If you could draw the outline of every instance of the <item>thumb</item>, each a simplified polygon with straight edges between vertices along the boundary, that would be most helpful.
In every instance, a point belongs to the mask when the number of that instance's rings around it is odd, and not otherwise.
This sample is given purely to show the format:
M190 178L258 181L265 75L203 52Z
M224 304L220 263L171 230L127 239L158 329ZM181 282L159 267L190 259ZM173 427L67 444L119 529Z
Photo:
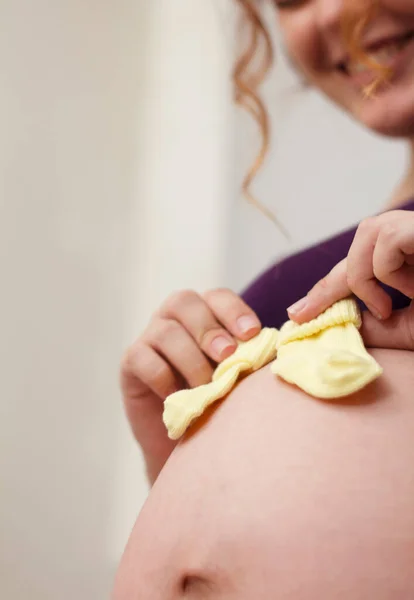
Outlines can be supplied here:
M408 308L394 311L390 317L384 321L379 321L368 312L363 312L363 322L361 330L361 334L367 347L376 348L397 349L414 351L414 301Z

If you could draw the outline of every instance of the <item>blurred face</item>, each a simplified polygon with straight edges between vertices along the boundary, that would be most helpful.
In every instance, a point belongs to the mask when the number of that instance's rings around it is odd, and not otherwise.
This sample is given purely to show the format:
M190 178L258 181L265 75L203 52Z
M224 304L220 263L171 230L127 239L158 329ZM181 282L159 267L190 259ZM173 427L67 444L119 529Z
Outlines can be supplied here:
M343 38L342 29L344 8L350 0L274 0L278 10L281 29L288 52L309 83L316 87L366 126L379 133L391 136L414 137L414 0L377 0L375 12L362 34L361 47L373 61L388 69L389 76L388 83L380 86L373 96L367 98L363 91L379 76L375 70L355 59L351 59ZM354 0L357 10L370 3L366 0Z

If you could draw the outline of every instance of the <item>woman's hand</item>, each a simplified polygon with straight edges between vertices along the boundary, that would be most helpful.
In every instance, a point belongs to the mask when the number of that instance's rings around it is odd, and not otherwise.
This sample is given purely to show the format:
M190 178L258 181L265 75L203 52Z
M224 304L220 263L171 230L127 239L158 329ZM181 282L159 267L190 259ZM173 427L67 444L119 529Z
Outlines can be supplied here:
M314 318L335 302L348 296L353 293L364 302L372 315L364 315L364 324L363 335L367 345L414 350L414 306L402 311L392 312L392 303L389 296L377 282L381 282L401 292L409 298L414 299L414 213L409 211L395 210L363 221L358 228L347 258L334 267L329 274L315 285L306 297L288 309L288 313L291 319L299 323L305 322Z
M259 319L240 297L225 288L207 292L203 297L192 291L181 291L170 296L152 318L147 328L126 353L121 368L121 385L126 412L135 438L141 446L145 457L150 481L154 482L175 445L168 437L162 420L163 402L168 395L186 387L192 388L209 382L216 365L234 352L237 346L237 340L246 341L258 333L261 328Z

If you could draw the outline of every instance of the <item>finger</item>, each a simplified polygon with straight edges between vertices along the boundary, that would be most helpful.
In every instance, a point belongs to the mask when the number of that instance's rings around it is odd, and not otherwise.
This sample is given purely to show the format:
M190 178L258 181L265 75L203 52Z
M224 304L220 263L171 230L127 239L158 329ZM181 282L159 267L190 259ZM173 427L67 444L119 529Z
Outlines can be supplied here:
M229 356L235 351L237 344L235 340L232 336L217 319L211 309L203 299L196 293L192 291L182 291L170 296L160 309L159 314L163 319L178 322L188 332L196 343L209 358L216 362L220 362Z
M163 356L178 372L185 380L191 388L205 384L211 381L213 372L213 367L195 341L188 332L176 321L168 319L159 319L156 325L152 327L150 337L146 337L151 347Z
M141 446L146 457L148 475L151 482L155 481L161 467L165 464L175 445L168 437L162 418L163 408L163 400L171 393L184 387L182 380L175 374L170 366L151 348L140 342L135 344L126 354L121 367L121 384L125 409L131 429L135 438Z
M376 348L400 349L414 351L414 304L412 303L410 307L402 310L394 311L388 320L380 322L367 312L363 313L363 324L361 330L362 336L367 347Z
M414 227L411 221L400 222L397 224L388 224L383 227L379 234L374 252L373 262L375 275L379 280L409 297L414 298L414 269L412 265L414 256Z
M316 317L329 307L335 302L347 297L351 294L347 280L347 262L345 258L333 268L326 277L319 281L310 291L307 296L287 309L290 319L300 324L311 320Z
M132 399L137 398L141 399L147 390L149 390L163 401L166 397L184 387L184 382L163 357L158 354L152 347L142 342L138 342L131 347L126 354L121 366L121 385L124 396Z
M391 300L387 293L383 290L375 279L373 261L374 250L379 233L381 223L378 218L372 218L362 222L357 231L349 252L347 259L347 279L349 288L356 296L362 300L373 315L379 319L385 319L391 314L392 308Z
M259 333L261 326L260 320L253 310L246 304L242 298L229 289L218 289L209 291L204 294L204 298L216 317L224 326L229 331L238 339L245 341L250 339Z

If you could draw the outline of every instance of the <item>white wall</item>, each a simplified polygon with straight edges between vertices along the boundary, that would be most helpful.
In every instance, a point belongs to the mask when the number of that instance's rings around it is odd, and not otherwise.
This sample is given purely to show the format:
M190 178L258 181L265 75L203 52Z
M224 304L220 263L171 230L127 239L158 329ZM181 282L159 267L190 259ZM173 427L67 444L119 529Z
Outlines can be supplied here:
M148 2L144 0L95 1L5 0L0 9L0 137L2 318L1 329L2 362L0 435L2 492L1 497L0 597L10 600L96 600L108 597L114 570L147 490L139 451L131 439L121 409L117 380L118 363L123 349L136 336L159 301L175 287L190 286L205 288L223 283L229 144L228 44L222 28L224 15L217 3L189 0Z
M234 181L229 175L232 147L232 109L229 70L231 66L231 45L225 34L230 23L227 2L198 0L158 0L151 5L147 24L146 71L145 86L142 97L144 126L140 134L141 155L138 168L136 215L131 224L131 256L138 257L138 263L129 263L138 269L131 277L129 324L132 333L142 330L155 308L175 289L192 288L202 291L225 283L225 260L229 207ZM111 524L111 545L117 557L122 548L143 497L141 479L134 481L130 474L136 472L136 448L125 435L121 438L123 446L119 456L119 475L114 491L115 501Z
M117 381L117 364L132 327L127 320L129 277L133 268L129 240L131 215L135 213L138 140L146 30L146 0L75 0L56 2L49 0L2 0L0 11L0 154L1 215L0 228L1 315L0 342L2 362L0 385L1 495L0 597L10 600L96 600L108 597L115 564L108 527L113 505L113 489L118 466L119 438L122 420Z

